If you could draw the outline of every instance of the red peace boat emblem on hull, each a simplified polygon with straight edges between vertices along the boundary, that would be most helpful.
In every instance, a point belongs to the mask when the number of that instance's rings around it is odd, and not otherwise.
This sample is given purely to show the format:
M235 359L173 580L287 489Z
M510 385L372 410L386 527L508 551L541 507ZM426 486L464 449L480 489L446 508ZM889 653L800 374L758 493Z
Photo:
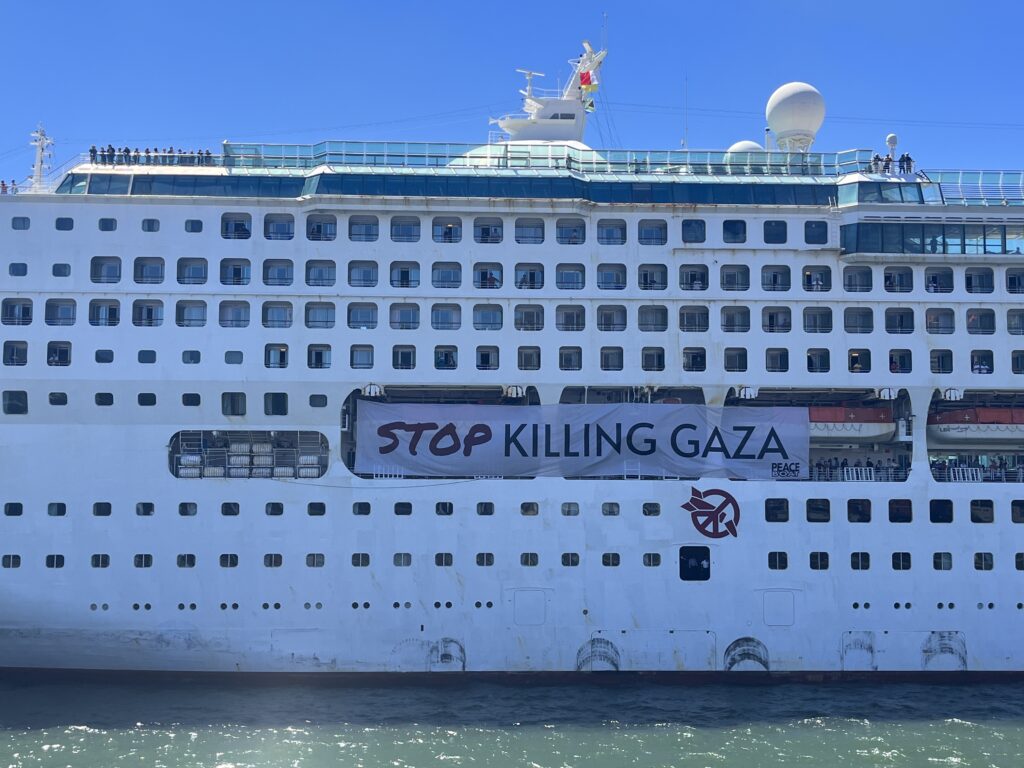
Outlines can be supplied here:
M691 498L680 506L691 513L691 518L696 529L702 534L710 538L723 538L730 535L737 537L740 514L738 503L732 495L720 489L710 489L703 492L691 486Z

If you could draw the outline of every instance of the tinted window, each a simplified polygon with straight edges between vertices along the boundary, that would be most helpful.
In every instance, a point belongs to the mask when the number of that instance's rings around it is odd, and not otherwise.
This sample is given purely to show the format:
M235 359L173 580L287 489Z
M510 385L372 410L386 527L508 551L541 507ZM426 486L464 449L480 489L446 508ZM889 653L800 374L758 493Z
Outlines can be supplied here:
M682 221L682 238L683 242L696 243L701 243L706 241L706 228L705 221L700 219L690 219Z
M723 240L727 243L742 243L746 242L746 222L742 220L727 220L723 222Z
M806 244L826 244L828 239L828 231L827 222L823 221L806 221L804 228L804 240Z
M688 581L705 581L710 579L711 568L710 557L710 548L701 546L685 546L680 548L679 554L680 568L680 579Z

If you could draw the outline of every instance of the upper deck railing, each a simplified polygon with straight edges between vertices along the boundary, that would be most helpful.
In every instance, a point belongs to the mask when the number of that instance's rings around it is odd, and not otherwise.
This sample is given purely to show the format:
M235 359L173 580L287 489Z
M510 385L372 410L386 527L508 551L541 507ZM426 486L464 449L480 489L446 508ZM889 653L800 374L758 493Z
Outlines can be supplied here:
M871 150L853 150L831 153L738 152L678 150L672 151L583 149L560 144L466 144L329 141L311 145L250 144L223 143L223 155L216 157L216 164L236 168L312 168L324 165L360 167L527 169L573 170L582 173L660 173L710 175L788 175L833 176L870 169Z
M940 170L927 172L929 180L940 184L944 199L947 205L955 205L1020 206L1024 205L1024 171L983 171Z

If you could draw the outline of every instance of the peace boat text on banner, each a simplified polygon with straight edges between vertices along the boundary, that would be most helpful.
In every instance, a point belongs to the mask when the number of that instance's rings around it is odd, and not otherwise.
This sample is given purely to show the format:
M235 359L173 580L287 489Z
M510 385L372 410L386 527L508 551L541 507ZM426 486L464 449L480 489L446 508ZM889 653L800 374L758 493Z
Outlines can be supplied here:
M634 404L516 406L388 404L361 399L356 409L356 473L438 477L508 476L595 477L631 474L661 477L716 477L742 479L801 479L809 476L809 421L807 408L712 407L674 404Z

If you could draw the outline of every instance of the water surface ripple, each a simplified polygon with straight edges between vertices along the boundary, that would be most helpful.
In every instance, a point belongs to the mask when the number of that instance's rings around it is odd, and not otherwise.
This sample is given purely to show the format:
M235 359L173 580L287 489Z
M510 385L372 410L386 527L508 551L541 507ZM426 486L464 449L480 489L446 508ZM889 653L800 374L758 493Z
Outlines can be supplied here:
M1009 768L1024 765L1024 683L946 685L893 683L775 684L739 685L664 683L642 680L611 684L510 684L474 681L431 685L364 685L292 680L269 682L227 678L76 678L0 677L0 766L99 768L130 766L218 768L319 768L329 766L522 766L540 768L650 766L748 768L763 766L956 766Z

